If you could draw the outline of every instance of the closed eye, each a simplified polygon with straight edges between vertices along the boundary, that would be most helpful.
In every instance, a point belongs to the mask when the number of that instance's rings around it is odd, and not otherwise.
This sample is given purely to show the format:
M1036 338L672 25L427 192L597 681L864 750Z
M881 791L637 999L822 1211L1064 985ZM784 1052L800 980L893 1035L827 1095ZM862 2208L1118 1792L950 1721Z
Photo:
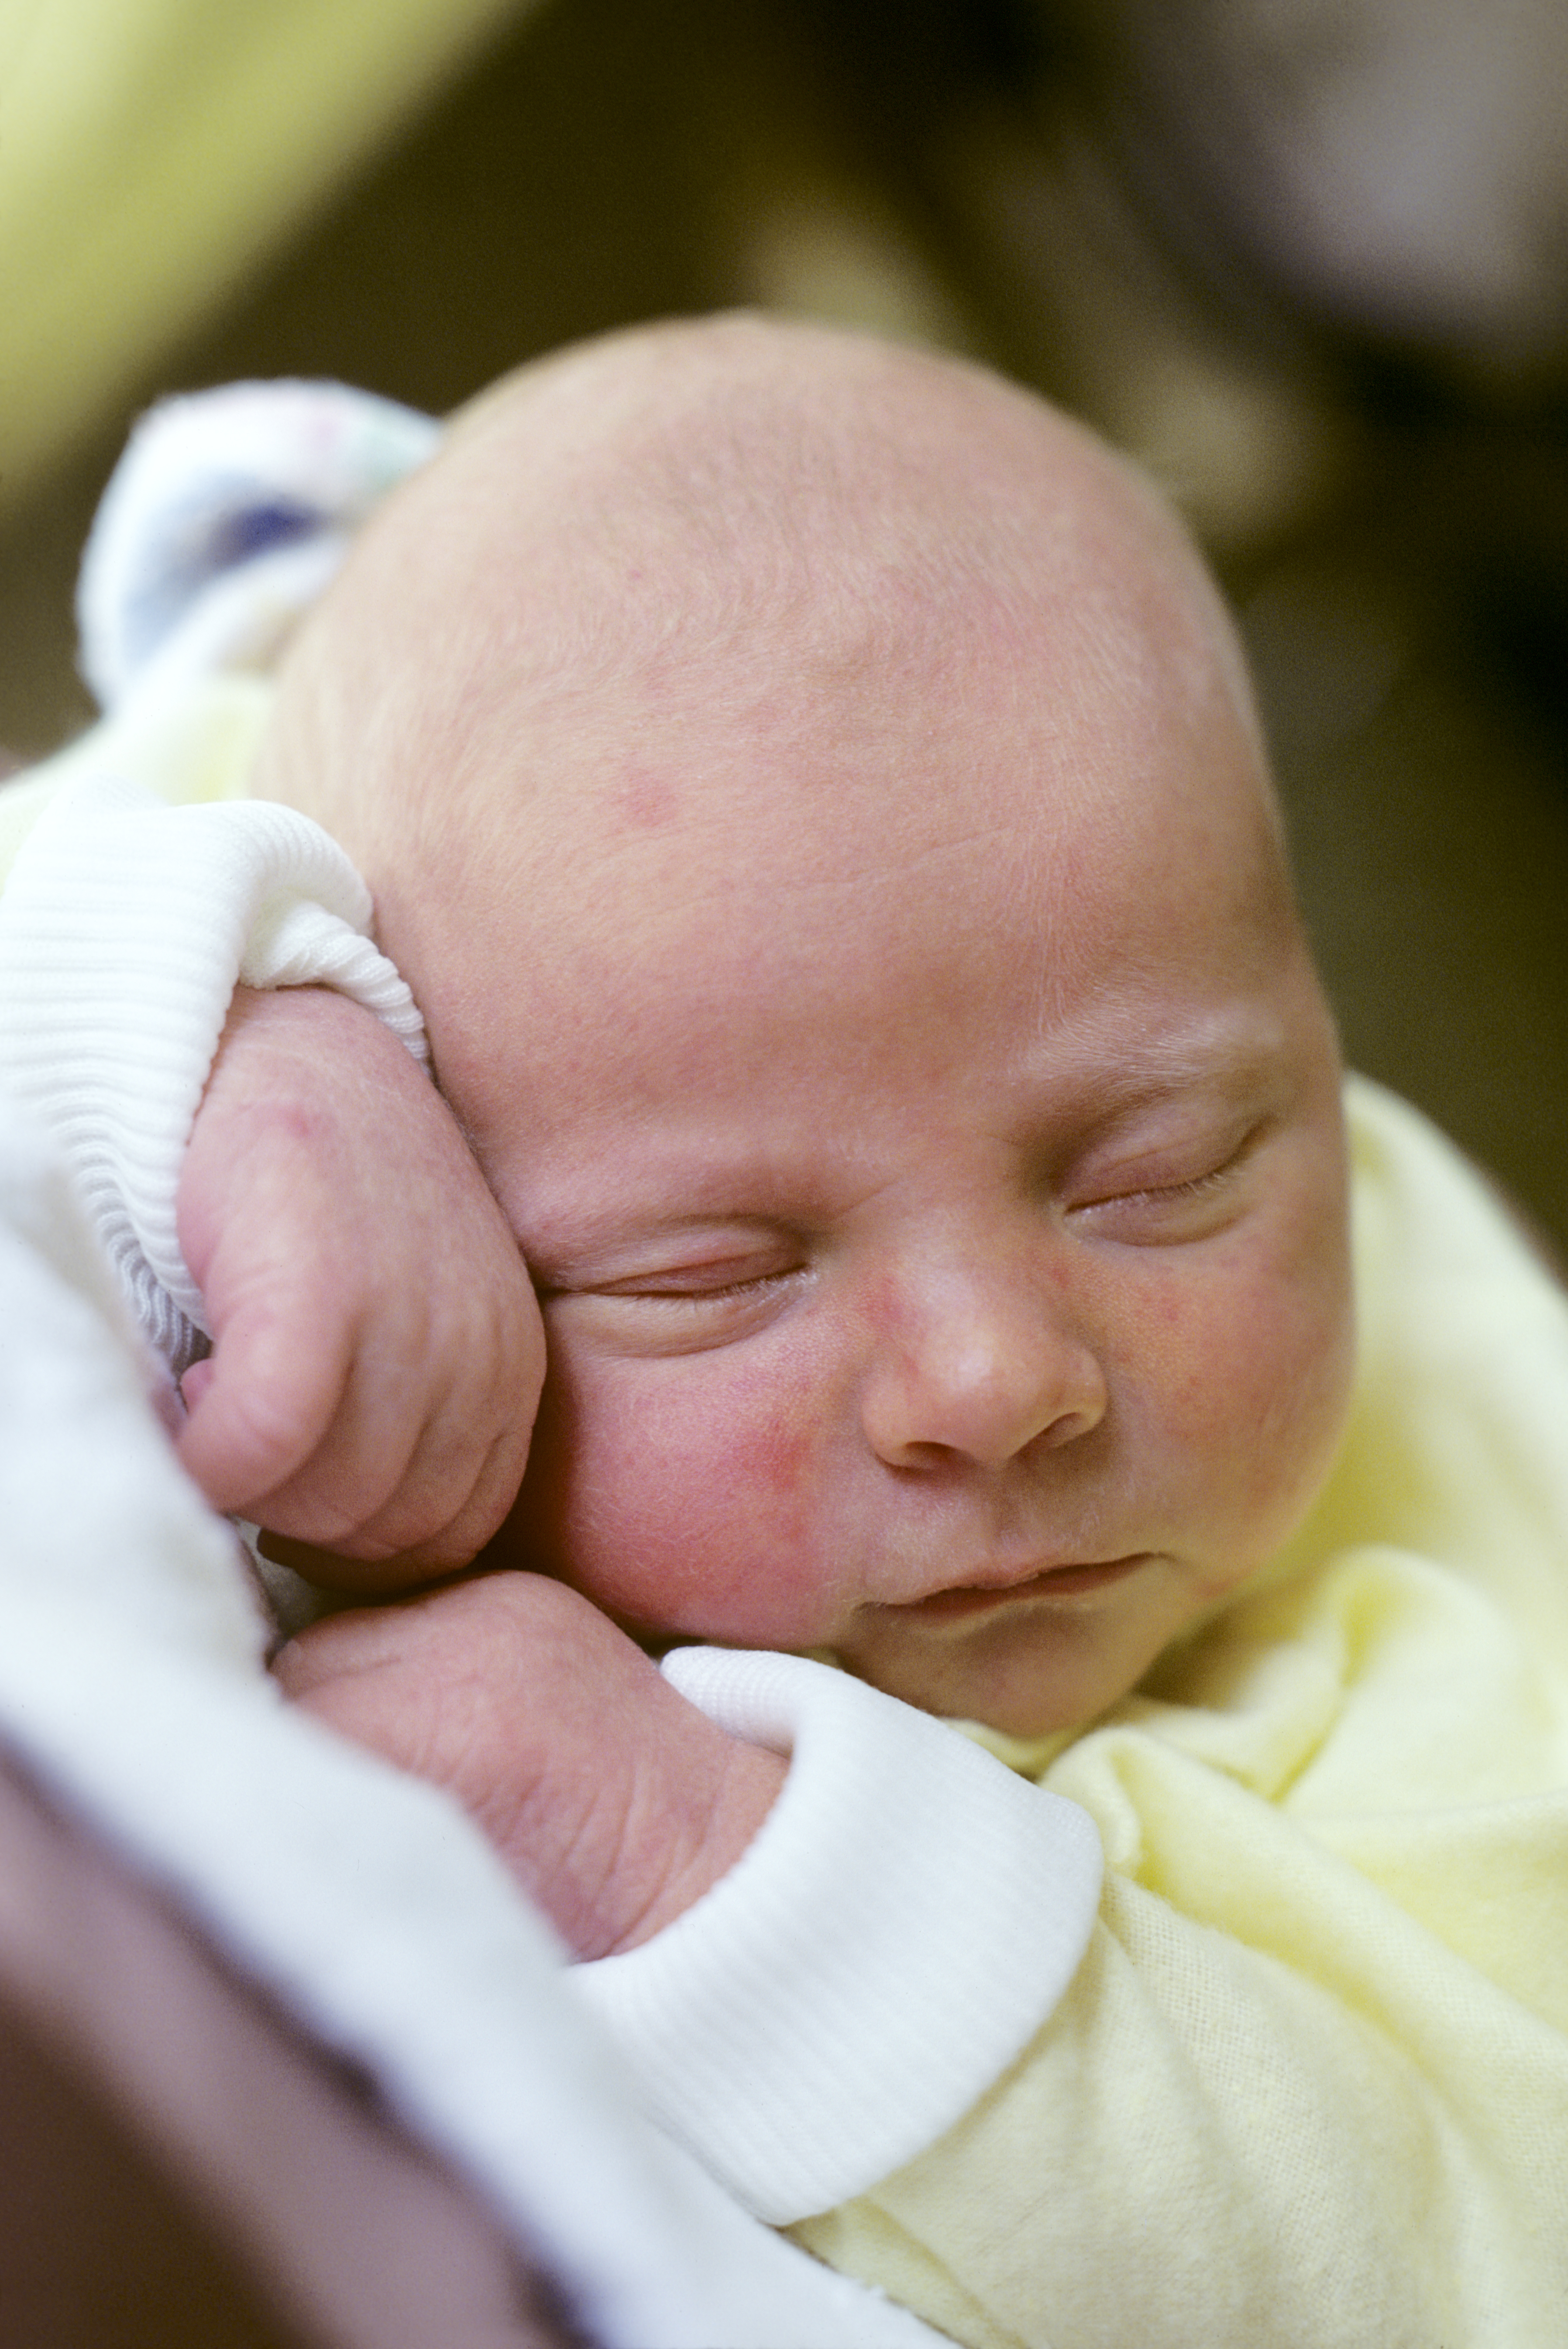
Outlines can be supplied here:
M737 1343L771 1324L810 1278L810 1268L798 1260L752 1270L715 1265L665 1269L581 1287L542 1285L540 1296L552 1325L563 1323L612 1352L654 1356L703 1351Z
M1215 1163L1173 1182L1130 1185L1072 1203L1068 1212L1075 1218L1091 1219L1095 1230L1136 1244L1171 1244L1204 1237L1222 1225L1239 1208L1242 1176L1274 1121L1262 1120L1249 1128L1237 1145Z
M1228 1182L1241 1162L1239 1153L1236 1157L1200 1174L1174 1184L1150 1186L1126 1194L1114 1195L1109 1204L1142 1200L1156 1202L1166 1200L1176 1201L1202 1196Z
M593 1294L666 1305L699 1307L746 1299L777 1288L779 1284L798 1278L804 1268L794 1267L726 1278L714 1278L707 1271L686 1275L661 1275L653 1279L640 1278L594 1288Z

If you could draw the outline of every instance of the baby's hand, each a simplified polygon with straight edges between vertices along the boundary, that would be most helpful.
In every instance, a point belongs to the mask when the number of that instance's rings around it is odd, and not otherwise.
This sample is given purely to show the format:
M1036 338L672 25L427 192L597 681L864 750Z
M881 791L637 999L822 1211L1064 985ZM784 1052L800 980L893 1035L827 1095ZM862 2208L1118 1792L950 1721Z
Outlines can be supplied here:
M455 1795L580 1958L600 1957L635 1946L680 1914L736 1861L761 1824L786 1775L782 1758L725 1733L672 1689L634 1643L574 1591L532 1574L491 1571L397 1604L336 1615L308 1629L281 1651L273 1666L286 1693L335 1730Z
M213 1506L335 1557L302 1560L315 1579L366 1592L390 1591L467 1564L499 1526L520 1485L544 1367L541 1317L517 1247L445 1103L399 1041L369 1013L340 995L314 988L260 993L239 989L187 1153L177 1201L180 1244L206 1305L214 1349L182 1381L190 1416L177 1441L183 1464Z

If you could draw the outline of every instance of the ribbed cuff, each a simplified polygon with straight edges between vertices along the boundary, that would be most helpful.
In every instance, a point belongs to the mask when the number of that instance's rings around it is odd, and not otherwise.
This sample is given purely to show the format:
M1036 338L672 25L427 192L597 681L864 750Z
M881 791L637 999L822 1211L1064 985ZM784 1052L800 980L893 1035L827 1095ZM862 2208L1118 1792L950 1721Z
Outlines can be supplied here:
M638 1950L575 1968L573 1979L632 2065L655 2117L758 2217L779 2225L838 2205L903 2165L951 2127L1016 2056L1057 2002L1080 1961L1096 1917L1102 1863L1096 1829L1082 1809L1019 1778L954 1729L824 1665L778 1654L684 1648L665 1659L665 1677L707 1716L730 1733L792 1756L786 1785L758 1836L734 1868L683 1917Z
M63 785L22 846L0 902L0 1081L30 1107L63 1152L82 1202L144 1333L178 1372L191 1357L204 1326L201 1297L178 1247L175 1203L182 1159L237 978L257 986L326 984L360 1000L397 1031L418 1059L426 1058L422 1019L403 980L369 941L370 896L348 860L321 828L296 812L260 801L169 808L139 785L94 775Z

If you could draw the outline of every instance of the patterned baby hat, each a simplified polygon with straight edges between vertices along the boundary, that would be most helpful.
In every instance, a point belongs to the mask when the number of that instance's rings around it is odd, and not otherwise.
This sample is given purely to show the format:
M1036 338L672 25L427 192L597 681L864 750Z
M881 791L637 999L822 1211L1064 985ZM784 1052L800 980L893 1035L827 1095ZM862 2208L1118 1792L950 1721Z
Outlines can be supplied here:
M391 488L436 452L443 434L438 421L396 403L334 382L283 380L236 384L161 401L139 420L103 496L85 549L77 600L82 675L107 712L146 686L224 669L266 669L274 661L301 614L319 596L341 562L354 533Z

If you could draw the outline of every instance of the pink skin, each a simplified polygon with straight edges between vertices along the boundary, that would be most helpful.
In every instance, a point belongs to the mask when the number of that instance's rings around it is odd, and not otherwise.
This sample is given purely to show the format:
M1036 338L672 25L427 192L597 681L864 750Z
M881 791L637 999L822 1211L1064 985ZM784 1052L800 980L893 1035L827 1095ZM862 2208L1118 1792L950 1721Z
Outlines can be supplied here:
M346 1589L388 1592L465 1565L504 1518L522 1473L544 1362L538 1308L504 1223L431 1080L375 1017L339 995L315 988L261 994L237 989L182 1171L177 1206L181 1246L203 1297L214 1349L181 1382L189 1415L177 1438L182 1463L213 1505L263 1523L319 1579Z
M536 1576L498 1572L469 1578L397 1604L329 1618L284 1648L273 1667L286 1694L344 1734L444 1787L464 1805L515 1876L581 1958L595 1958L636 1946L680 1914L739 1857L775 1799L787 1768L780 1757L725 1734L684 1701L634 1644L573 1591Z
M423 1004L445 1092L542 1293L549 1367L525 1485L483 1563L515 1568L307 1632L279 1661L289 1692L365 1743L455 1789L580 1950L628 1947L723 1872L769 1806L781 1767L681 1706L623 1632L831 1651L871 1682L925 1708L1028 1734L1091 1720L1268 1557L1301 1516L1332 1455L1348 1385L1351 1336L1337 1051L1288 897L1233 655L1202 576L1165 522L1071 430L984 378L741 322L582 357L503 398L364 552L298 679L299 737L280 730L270 789L326 816L372 881L383 939ZM781 375L810 403L841 377L864 501L846 518L839 496L735 581L672 508L651 525L648 581L590 526L574 452L603 396L645 520L645 419L690 380L735 369L748 399ZM591 592L627 629L581 691L550 668L580 643L562 618L603 548ZM307 1346L337 1342L330 1278ZM449 644L408 583L465 619ZM326 1477L311 1506L364 1518ZM389 1169L362 1138L370 1197ZM772 480L764 412L752 475Z
M266 1524L269 1549L329 1587L381 1597L466 1564L503 1518L521 1474L544 1359L538 1309L513 1242L444 1102L399 1043L371 1016L336 994L304 988L259 996L239 989L199 1116L180 1188L180 1231L214 1332L214 1352L185 1376L181 1461L212 1502ZM336 1730L456 1795L580 1956L632 1947L679 1913L738 1858L773 1802L786 1767L778 1757L721 1733L675 1693L627 1638L573 1592L535 1576L498 1573L449 1584L404 1603L333 1617L284 1648L273 1667L288 1695Z
M1059 725L1023 724L1009 663L972 663L960 702L867 714L851 682L778 767L778 738L741 719L665 740L656 707L639 713L640 767L727 775L728 795L687 792L680 823L583 837L623 784L567 776L554 893L535 909L539 979L522 1024L481 978L503 961L511 901L474 904L429 953L440 900L395 948L418 969L445 1082L542 1290L550 1362L536 1442L512 1526L488 1555L559 1575L637 1631L789 1649L822 1648L909 1702L1026 1734L1088 1719L1126 1691L1160 1651L1261 1564L1297 1519L1324 1472L1341 1419L1350 1357L1343 1163L1334 1037L1277 874L1251 740L1222 695L1154 743L1140 712L1096 705L1072 748L1092 788L1060 789ZM831 840L799 822L802 804L831 792ZM607 895L625 915L614 927L587 916Z

